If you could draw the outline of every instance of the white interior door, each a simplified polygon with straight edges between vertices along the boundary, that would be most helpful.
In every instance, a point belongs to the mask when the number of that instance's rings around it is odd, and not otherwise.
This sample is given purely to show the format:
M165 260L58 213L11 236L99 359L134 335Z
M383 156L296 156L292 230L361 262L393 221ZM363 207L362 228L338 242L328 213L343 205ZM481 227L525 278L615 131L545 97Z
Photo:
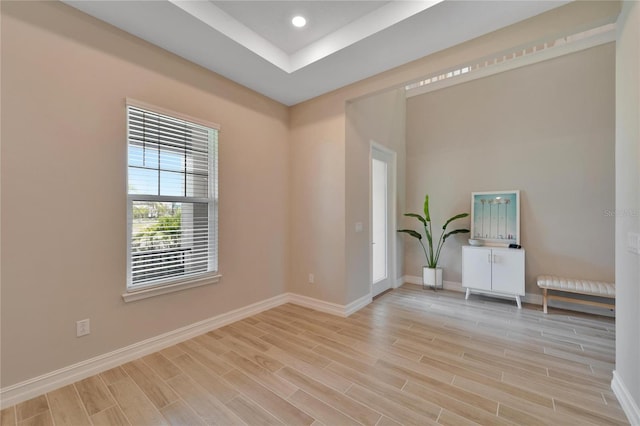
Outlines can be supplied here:
M393 277L393 259L395 255L395 246L394 242L395 232L395 220L393 207L395 198L394 179L394 153L372 145L371 176L371 264L372 292L374 296L392 287Z

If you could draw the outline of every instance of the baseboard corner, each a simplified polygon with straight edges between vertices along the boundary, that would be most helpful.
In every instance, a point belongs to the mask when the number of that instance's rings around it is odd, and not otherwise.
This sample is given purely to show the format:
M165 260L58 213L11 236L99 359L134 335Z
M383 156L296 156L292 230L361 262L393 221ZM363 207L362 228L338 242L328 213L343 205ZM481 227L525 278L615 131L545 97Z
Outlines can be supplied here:
M638 405L632 397L623 381L614 369L611 385L611 388L619 402L627 418L632 426L640 426L640 409Z
M0 389L0 410L94 375L165 348L226 325L281 305L288 302L287 293L276 296L227 312L215 316L132 344L61 368Z

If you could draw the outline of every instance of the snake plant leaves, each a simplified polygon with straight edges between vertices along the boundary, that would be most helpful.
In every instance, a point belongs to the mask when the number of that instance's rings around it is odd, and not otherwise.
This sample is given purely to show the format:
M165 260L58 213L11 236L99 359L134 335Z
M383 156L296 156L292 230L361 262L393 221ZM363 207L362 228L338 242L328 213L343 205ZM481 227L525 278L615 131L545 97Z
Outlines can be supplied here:
M404 229L396 231L399 232L406 233L420 240L422 239L422 235L416 231L414 230L407 229Z
M431 248L433 244L432 237L431 233L429 229L431 227L427 227L425 224L424 230L425 228L425 233L427 237L428 243L429 241L429 245Z
M454 216L447 220L443 227L439 237L433 234L429 208L429 195L426 195L424 201L424 216L413 213L405 213L405 216L416 218L422 223L427 243L424 243L422 234L414 230L408 229L397 230L397 232L405 233L417 239L424 252L428 267L434 268L437 267L442 247L446 239L450 236L456 234L470 232L466 229L457 229L450 232L446 233L446 229L449 223L455 220L469 216L469 213L462 213ZM437 242L436 246L434 251L434 243Z
M469 214L467 213L463 213L456 215L447 220L443 227L441 228L444 230L446 229L449 223L455 220L469 216Z
M456 234L463 233L467 233L471 232L467 229L458 229L451 231L443 236L443 242L450 236Z
M413 217L419 220L425 225L426 225L426 221L425 218L418 214L412 213L405 213L404 216L411 217Z
M429 195L426 195L425 197L424 206L424 210L425 218L426 222L430 222L429 203Z

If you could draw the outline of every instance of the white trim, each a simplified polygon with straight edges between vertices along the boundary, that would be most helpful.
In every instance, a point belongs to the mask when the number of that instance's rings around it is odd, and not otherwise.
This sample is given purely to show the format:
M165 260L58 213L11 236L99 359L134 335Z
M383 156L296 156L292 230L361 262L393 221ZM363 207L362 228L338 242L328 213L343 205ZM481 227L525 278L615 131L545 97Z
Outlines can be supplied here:
M347 317L358 310L372 302L372 295L368 294L346 305L341 305L305 296L292 293L288 293L288 302L319 311L342 317Z
M627 418L632 426L640 426L640 408L631 395L628 389L618 374L616 370L614 370L611 384L611 388L618 400Z
M406 283L418 285L422 285L422 277L416 276L405 275L404 277L403 275L403 282Z
M132 194L130 186L131 159L127 153L127 251L126 290L122 296L124 301L128 302L218 282L220 278L218 271L218 201L217 194L218 180L217 169L217 153L219 125L205 121L126 97L126 110L127 144L130 149L132 142L132 127L142 126L142 132L147 128L144 122L145 113L165 115L167 119L179 126L186 125L190 128L199 128L207 134L206 147L208 172L207 177L207 197L187 196L186 186L184 196L168 196L157 194ZM133 268L135 254L132 247L134 238L133 231L134 220L133 215L133 206L135 202L160 202L201 203L207 205L207 216L206 227L207 233L206 250L195 255L195 263L201 263L206 259L207 271L194 276L183 269L181 274L167 278L146 279L141 283L134 283ZM195 233L199 226L193 217L190 225ZM195 265L193 259L187 260L183 259L185 266ZM151 169L161 173L160 163ZM203 137L198 143L202 149L205 145ZM185 163L192 157L185 152ZM142 273L148 272L146 266L140 269ZM142 122L138 114L142 112ZM163 123L158 130L165 128ZM186 151L186 139L183 144Z
M372 162L374 155L374 150L390 157L390 161L384 161L391 168L391 172L388 178L389 181L387 197L391 201L389 223L390 221L389 240L389 250L388 254L389 258L389 268L387 280L389 280L390 288L394 288L395 281L393 277L396 276L398 269L397 255L398 245L398 236L395 230L397 227L397 152L373 140L370 140L369 159L369 222L368 237L369 245L369 274L370 292L373 296L373 267L372 263L373 253L372 228L373 224L372 211L373 186L372 185Z
M342 305L292 293L286 293L197 322L177 329L77 363L7 387L0 389L0 410L38 396L58 388L75 382L189 339L207 332L287 303L291 303L334 315L346 317L365 307L372 302L372 294L367 294L345 305ZM632 425L640 425L640 412L621 381L614 372L612 387ZM405 283L422 285L422 278L415 276L405 276L397 280L398 287ZM443 281L444 289L462 293L461 282ZM529 303L541 304L541 295L527 294L524 299Z
M405 2L391 2L360 17L291 54L285 52L234 18L211 2L201 1L192 2L175 0L169 0L170 3L216 31L221 33L286 73L290 74L335 53L395 24L427 9L443 1L436 0Z
M0 410L107 370L210 331L287 303L295 304L342 317L346 317L372 302L372 295L368 294L346 305L341 305L312 298L291 293L286 293L206 319L130 345L62 368L16 384L0 389Z
M292 73L341 50L365 39L397 23L438 4L444 0L429 0L413 2L401 1L389 2L383 6L374 10L367 14L358 18L346 25L295 52L289 56L290 67L288 72Z
M458 292L462 292L461 293L465 291L462 286L461 282L456 282L443 280L443 286L445 290L449 290Z
M186 114L178 112L151 104L141 101L127 97L125 100L127 106L131 106L144 109L174 118L178 118L187 121L203 126L215 129L219 131L220 129L220 125L206 120L190 116Z
M437 90L504 72L574 53L611 42L615 42L616 38L616 33L615 24L608 24L605 31L585 38L549 48L532 54L505 61L482 68L460 74L453 77L413 88L409 88L406 92L407 98L424 94ZM464 68L464 66L454 68L459 69ZM442 71L445 75L448 71Z
M523 303L527 303L537 305L542 305L543 301L542 295L538 294L526 293L522 298Z
M593 307L557 301L553 301L551 306L560 309L581 312L591 314L606 316L614 316L609 309L603 308ZM542 305L542 294L526 293L521 299L522 303L526 303L536 305ZM444 289L457 292L465 292L466 290L460 282L447 281L443 281ZM422 277L416 276L406 275L402 277L401 281L405 283L413 284L422 286ZM511 295L503 295L492 293L498 297L511 298ZM472 292L478 294L481 292L473 289Z
M218 283L223 275L217 274L211 275L206 273L205 276L200 276L171 284L160 284L156 286L143 288L138 290L133 289L132 290L121 295L125 302L130 302L170 293L185 290L191 288Z
M4 388L0 389L0 408L5 408L91 376L130 361L152 353L231 323L281 305L289 301L289 295L285 293L223 314L182 327L177 329L89 359Z
M615 317L615 312L613 312L608 308L593 306L582 305L574 303L553 300L549 300L549 307L554 308L571 311L581 312L585 313L610 317ZM524 303L539 305L543 305L543 298L541 294L537 294L527 293L521 301Z
M338 316L344 316L344 310L345 306L301 295L290 293L288 293L288 302L301 306L323 312Z
M361 309L371 303L373 299L371 293L361 297L352 302L348 303L344 308L344 317L347 317Z
M443 280L443 289L458 292L464 292L461 283L457 282ZM401 280L406 283L413 284L421 286L423 285L422 277L416 276L405 275Z

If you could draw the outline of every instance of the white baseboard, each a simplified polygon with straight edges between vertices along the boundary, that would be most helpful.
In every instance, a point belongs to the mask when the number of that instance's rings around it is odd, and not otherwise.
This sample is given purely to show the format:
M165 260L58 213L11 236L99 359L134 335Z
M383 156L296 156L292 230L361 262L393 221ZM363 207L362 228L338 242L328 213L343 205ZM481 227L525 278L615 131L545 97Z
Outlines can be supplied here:
M591 314L613 317L615 314L608 309L564 302L551 300L548 306L565 310L569 310ZM522 300L523 303L538 305L542 306L543 300L541 294L526 293ZM443 281L444 289L459 292L465 292L465 290L460 282L447 281ZM412 284L422 285L422 277L405 275L403 278L404 282Z
M201 321L189 325L80 362L10 386L0 389L0 410L107 370L127 362L131 361L202 334L286 303L291 303L339 316L345 317L357 311L371 302L372 298L370 294L364 296L346 305L340 305L312 298L291 293L286 293Z
M418 285L422 285L422 277L406 275L404 276L403 277L403 281L406 283L414 284Z
M448 290L460 292L464 292L461 283L457 282L443 280L443 289ZM419 285L423 285L422 278L423 277L406 275L401 279L407 283Z
M395 283L393 288L398 288L403 285L405 281L405 277L404 276L396 278Z
M287 302L296 304L308 308L338 316L345 317L350 315L368 304L372 302L372 296L368 294L346 305L341 305L313 298L292 293L287 293L288 298Z
M361 309L371 303L373 299L371 293L364 296L355 300L355 301L351 302L344 307L344 315L341 316L347 317Z
M615 312L613 312L608 308L584 305L573 303L554 300L549 300L549 307L554 308L591 314L611 317L615 317ZM523 303L528 303L538 305L543 305L543 298L541 294L535 294L527 293L523 299Z
M615 370L613 372L613 378L611 383L611 387L619 402L627 418L632 426L640 426L640 409L638 405L632 397L624 383Z
M363 296L345 305L341 305L309 297L291 293L286 293L183 327L133 344L45 374L4 388L0 389L0 409L8 407L117 366L234 322L286 303L291 303L338 316L347 317L372 302L371 293ZM460 282L443 281L444 289L459 292L464 292ZM422 277L405 276L398 282L422 285ZM524 300L528 303L542 304L541 295L527 294ZM639 419L637 406L628 396L630 409ZM620 383L619 388L628 395L626 389ZM622 401L622 397L616 392L618 399ZM625 413L632 418L625 408ZM614 376L613 387L616 381Z

